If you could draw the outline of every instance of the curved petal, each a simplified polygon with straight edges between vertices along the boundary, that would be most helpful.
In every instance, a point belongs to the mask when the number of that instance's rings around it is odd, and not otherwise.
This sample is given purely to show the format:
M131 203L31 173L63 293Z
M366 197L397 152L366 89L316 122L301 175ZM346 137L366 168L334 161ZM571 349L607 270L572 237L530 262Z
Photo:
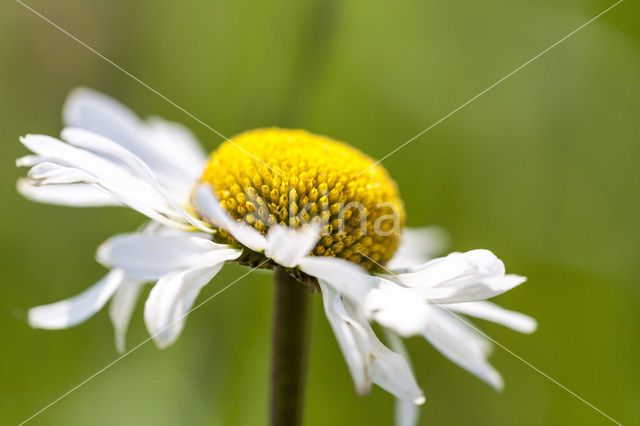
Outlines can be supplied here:
M192 225L205 232L212 232L206 225L191 216L175 203L171 198L159 185L146 165L134 156L112 142L79 129L66 129L64 134L79 146L93 147L99 154L70 145L54 138L43 135L28 135L21 138L22 144L38 155L30 157L41 162L31 168L28 175L30 183L41 186L48 185L70 184L89 185L99 188L117 200L159 222L182 229L189 229ZM32 164L33 160L21 162Z
M192 228L183 222L171 217L171 211L165 211L165 206L158 200L148 196L148 192L141 191L133 185L128 187L126 182L116 182L100 179L83 170L46 162L39 164L30 169L28 176L30 183L40 186L53 185L69 185L92 186L103 191L122 203L154 220L164 225L186 230Z
M194 303L196 298L200 291L219 271L228 257L221 253L216 263L212 263L170 273L161 277L150 293L145 303L144 318L148 329L157 346L162 349L167 347L175 342L184 327L186 317Z
M125 344L126 334L130 320L141 291L143 283L139 281L135 281L130 279L125 279L116 291L112 298L109 308L109 315L115 331L115 342L118 352L123 353L125 350Z
M396 398L394 406L394 418L396 426L414 426L418 423L420 411L417 405L411 401L404 399ZM396 334L389 330L385 330L385 335L391 349L404 357L407 361L409 367L413 370L408 352L401 338Z
M161 198L178 214L185 220L198 229L205 232L211 231L208 226L192 216L182 208L164 188L159 182L154 171L137 156L116 143L108 139L80 128L65 128L62 132L62 137L72 145L88 150L104 158L111 158L119 162L128 167L129 171L141 178L154 189ZM185 202L187 201L190 187L196 180L189 180L186 192L180 194L180 198Z
M474 329L460 319L441 308L433 306L428 325L423 332L423 336L439 351L453 362L460 366L498 390L503 390L503 381L500 375L488 362L486 358L491 349L490 343Z
M453 253L445 257L433 260L411 272L394 275L385 275L385 278L416 290L416 294L442 304L475 301L490 298L503 293L526 281L526 278L515 275L505 275L504 264L494 254L487 250L473 250L465 253ZM439 295L434 294L433 290L448 290Z
M430 227L412 228L404 228L401 233L399 246L391 259L385 265L388 269L395 270L400 270L419 266L430 260L436 255L444 251L449 244L449 236L447 232L444 228L437 226L428 226Z
M267 245L267 239L258 231L254 228L240 221L235 220L222 208L213 188L209 185L201 181L196 184L194 195L194 206L196 210L200 215L228 232L239 242L246 247L257 252L263 252Z
M82 128L110 139L132 152L152 168L164 186L175 190L171 191L174 196L180 193L187 196L190 188L204 168L206 156L195 137L183 126L157 118L150 119L146 122L141 121L138 116L129 109L112 98L88 88L77 88L71 92L62 111L66 126Z
M17 181L17 189L20 194L33 201L55 205L77 207L119 206L123 205L119 201L94 186L74 184L63 184L52 186L38 186L30 184L27 179L21 178Z
M423 394L418 386L407 362L403 356L392 351L381 343L361 311L355 304L341 298L338 294L329 284L319 280L322 291L326 313L354 379L357 391L361 393L367 392L372 382L399 398L411 401L415 404L421 404L425 401Z
M350 319L346 313L339 294L324 282L318 281L322 291L323 302L326 316L330 323L346 362L348 366L356 388L356 392L361 395L369 392L371 385L371 379L368 373L368 364L367 353L361 348L360 343L356 336L357 332L364 336L365 332L360 325Z
M28 313L29 324L34 328L55 329L60 329L70 327L78 324L86 320L102 308L122 283L124 279L124 275L123 271L117 270L113 270L91 287L83 292L69 299L47 305L40 306L30 309Z
M497 323L523 333L533 333L537 327L537 323L535 319L525 314L519 312L508 310L490 302L484 301L475 301L477 302L458 303L447 305L443 305L446 309Z
M285 267L294 267L299 263L300 259L307 255L314 247L319 239L321 230L319 226L315 224L310 224L302 228L297 229L279 225L271 227L266 237L266 246L264 250L265 256L272 259L279 264Z
M118 235L109 239L98 248L97 260L104 265L113 268L119 268L125 271L128 276L143 280L153 280L173 271L235 259L240 256L241 251L228 246L215 243L207 239L185 235L148 235L136 233Z
M300 270L320 280L324 281L328 284L341 295L346 297L356 303L365 303L366 298L368 293L376 287L379 279L368 274L366 270L354 263L342 259L317 256L307 256L300 260L298 264Z
M422 298L416 297L414 293L407 289L391 283L381 283L380 287L370 291L366 298L365 307L367 317L374 320L383 326L394 331L403 337L407 337L418 334L425 328L428 321L430 309L426 301Z

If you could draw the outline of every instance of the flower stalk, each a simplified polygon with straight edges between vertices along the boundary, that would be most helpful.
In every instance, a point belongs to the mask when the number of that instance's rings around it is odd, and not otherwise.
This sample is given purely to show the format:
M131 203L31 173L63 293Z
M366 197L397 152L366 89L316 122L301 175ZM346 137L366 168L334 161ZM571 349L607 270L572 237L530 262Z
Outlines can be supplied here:
M303 285L281 268L277 268L274 277L274 306L272 338L271 386L270 393L270 426L297 426L302 424L311 330L312 312L312 293Z

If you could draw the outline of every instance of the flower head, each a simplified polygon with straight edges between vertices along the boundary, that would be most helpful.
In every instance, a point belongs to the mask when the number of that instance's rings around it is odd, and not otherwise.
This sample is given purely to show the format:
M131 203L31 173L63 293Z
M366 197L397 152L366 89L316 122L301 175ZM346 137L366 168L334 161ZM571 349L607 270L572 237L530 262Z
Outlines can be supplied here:
M400 399L398 420L405 425L416 421L414 405L424 402L399 336L421 335L451 360L499 390L503 384L500 375L487 361L490 343L458 314L470 315L502 324L522 332L532 332L537 326L532 318L485 301L526 281L523 277L507 274L503 263L489 250L473 250L432 259L444 244L443 232L436 228L412 229L403 227L405 213L395 184L383 168L358 151L342 143L300 130L268 129L248 131L224 143L207 159L192 135L182 126L156 119L142 121L129 110L108 97L86 89L74 91L65 106L66 127L59 138L29 134L20 140L33 153L18 160L18 165L29 167L28 179L19 181L18 189L26 196L37 201L73 206L126 205L151 219L142 232L116 235L100 246L96 259L112 271L91 288L72 299L31 309L28 320L36 328L65 328L83 321L111 300L111 318L115 328L118 350L124 350L124 335L142 284L156 282L145 304L144 320L156 344L162 348L175 342L200 291L228 261L259 267L282 268L315 290L321 291L325 312L347 362L358 393L367 393L374 382ZM369 322L378 322L392 347L384 346Z
M201 180L214 188L221 205L233 218L247 223L264 235L275 225L283 225L294 229L309 223L321 225L321 237L311 252L313 255L343 258L369 269L375 266L375 262L386 263L396 250L405 214L395 184L384 169L363 154L345 144L304 131L272 128L245 132L222 144L211 156ZM220 233L228 243L235 243L234 239L223 229ZM198 211L197 199L193 200Z

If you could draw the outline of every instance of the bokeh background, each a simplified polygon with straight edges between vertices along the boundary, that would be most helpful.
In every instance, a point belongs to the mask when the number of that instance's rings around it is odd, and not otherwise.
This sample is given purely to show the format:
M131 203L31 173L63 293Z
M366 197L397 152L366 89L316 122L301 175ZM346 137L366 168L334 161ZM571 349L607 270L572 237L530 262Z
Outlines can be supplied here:
M489 335L623 424L640 424L640 166L640 7L628 0L383 162L401 188L411 226L442 224L452 233L452 249L490 248L505 261L510 271L528 276L528 283L496 300L504 306L529 313L539 319L539 330L529 337L478 320ZM300 127L348 142L378 159L612 4L604 0L479 1L288 1L57 1L31 0L27 3L228 137L260 126ZM25 172L14 167L14 159L26 153L17 138L30 131L56 135L61 127L60 109L69 90L83 84L113 95L143 116L155 114L187 124L210 151L221 139L14 1L0 4L0 251L0 424L17 424L116 358L112 332L106 310L74 329L59 331L31 330L25 322L27 308L73 296L105 274L93 258L96 246L112 234L134 230L144 221L138 214L119 208L76 209L38 205L16 195L15 180ZM33 425L265 425L272 287L269 274L252 274L190 315L186 329L176 345L161 352L150 342L34 419ZM504 376L507 388L499 394L445 359L418 337L408 340L418 379L427 396L420 424L491 425L605 425L610 421L498 347L491 360ZM346 367L317 297L306 413L306 425L391 424L393 399L377 387L368 398L356 396ZM201 295L202 300L245 271L241 267L226 268ZM139 305L128 334L129 348L147 337Z

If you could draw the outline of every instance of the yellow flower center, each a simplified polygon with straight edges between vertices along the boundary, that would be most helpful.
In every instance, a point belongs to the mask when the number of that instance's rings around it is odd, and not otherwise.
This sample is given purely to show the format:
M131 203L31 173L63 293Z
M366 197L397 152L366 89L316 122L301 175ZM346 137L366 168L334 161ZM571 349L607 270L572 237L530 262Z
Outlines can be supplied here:
M323 234L312 253L318 256L336 256L359 264L368 269L374 267L376 262L383 264L391 257L398 245L399 234L404 222L404 210L395 185L385 170L360 152L343 143L303 131L272 128L245 132L224 143L212 155L201 180L213 186L223 207L236 219L244 221L265 235L273 224L284 224L291 227L298 227L307 222L321 222ZM220 235L231 243L235 243L232 237L221 230Z

